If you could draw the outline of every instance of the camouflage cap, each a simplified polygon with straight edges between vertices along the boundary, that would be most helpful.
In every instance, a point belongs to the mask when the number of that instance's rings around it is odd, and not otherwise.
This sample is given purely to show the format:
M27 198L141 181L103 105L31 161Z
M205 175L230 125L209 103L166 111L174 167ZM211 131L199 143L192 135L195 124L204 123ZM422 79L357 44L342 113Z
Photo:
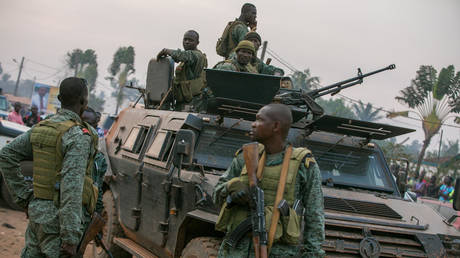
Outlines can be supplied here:
M243 41L240 41L235 49L235 52L239 52L237 51L241 49L246 49L251 51L254 56L255 52L255 48L254 45L251 41L245 40L241 40Z
M247 40L255 38L259 40L259 42L262 42L261 37L258 33L254 31L252 31L248 32L245 36L245 40Z

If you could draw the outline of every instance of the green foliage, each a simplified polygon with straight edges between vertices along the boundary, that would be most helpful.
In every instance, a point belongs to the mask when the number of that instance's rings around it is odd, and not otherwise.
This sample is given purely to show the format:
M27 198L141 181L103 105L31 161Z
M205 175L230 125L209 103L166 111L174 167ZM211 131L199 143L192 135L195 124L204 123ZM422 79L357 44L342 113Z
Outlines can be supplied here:
M326 100L321 98L317 98L316 101L324 110L326 114L334 116L342 117L346 118L355 119L357 118L355 114L350 107L345 104L345 102L341 99L332 99Z
M66 63L68 68L74 71L74 76L86 79L89 89L89 105L96 110L102 111L105 102L104 98L97 97L95 91L98 74L97 67L97 55L93 49L88 49L84 51L80 49L75 49L66 54Z
M7 83L11 77L11 75L7 73L6 73L2 75L2 81L5 83Z
M370 102L365 105L360 101L359 100L359 105L355 103L353 105L354 112L356 116L359 120L372 122L380 119L384 117L380 115L379 114L382 109L383 108L379 108L374 110L373 106Z
M302 89L308 91L315 89L319 86L320 81L319 77L315 76L311 76L310 71L309 69L305 69L304 71L297 71L290 75L291 78L293 82L293 87L296 89Z
M460 91L460 71L455 76L455 67L452 65L442 69L438 76L437 71L431 66L421 66L416 74L416 78L411 81L411 85L400 91L401 95L396 97L398 101L409 106L411 108L416 108L420 117L422 118L422 126L424 131L425 137L418 159L416 172L419 171L421 162L424 158L425 152L433 136L439 132L442 124L447 118L450 113L460 113L460 103L459 99Z
M133 46L127 47L120 47L114 54L112 63L109 68L109 73L113 76L106 78L111 81L111 84L117 91L111 94L116 97L116 113L118 113L118 109L122 104L125 98L123 89L127 82L129 76L135 72L134 65L135 52Z
M0 64L0 74L4 73L3 72L3 69L1 65L1 61Z

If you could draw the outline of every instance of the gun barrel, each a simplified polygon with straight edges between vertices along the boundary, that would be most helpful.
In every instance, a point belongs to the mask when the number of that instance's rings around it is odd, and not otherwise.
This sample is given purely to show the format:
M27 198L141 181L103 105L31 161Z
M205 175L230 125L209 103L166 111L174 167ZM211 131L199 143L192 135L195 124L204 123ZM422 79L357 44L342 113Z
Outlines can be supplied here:
M388 70L391 70L396 68L395 64L390 64L392 65L364 74L360 74L360 69L358 75L358 76L342 81L323 87L319 89L314 90L307 93L310 97L314 99L325 95L331 93L337 92L341 89L350 87L354 85L362 83L363 78Z

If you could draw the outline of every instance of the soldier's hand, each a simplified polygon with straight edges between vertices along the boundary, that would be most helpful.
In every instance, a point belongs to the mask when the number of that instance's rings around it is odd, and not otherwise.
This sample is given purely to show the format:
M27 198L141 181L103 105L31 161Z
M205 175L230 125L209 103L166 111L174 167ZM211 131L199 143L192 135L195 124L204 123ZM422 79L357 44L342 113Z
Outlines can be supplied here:
M76 255L77 249L77 245L73 245L65 243L64 242L61 246L61 252L65 254L66 255L72 256Z
M157 61L159 60L166 57L167 55L168 57L169 52L168 54L168 49L165 48L163 49L158 53L156 61L157 59Z
M231 193L231 203L234 204L241 205L245 205L249 203L249 195L247 190L242 190L240 191Z

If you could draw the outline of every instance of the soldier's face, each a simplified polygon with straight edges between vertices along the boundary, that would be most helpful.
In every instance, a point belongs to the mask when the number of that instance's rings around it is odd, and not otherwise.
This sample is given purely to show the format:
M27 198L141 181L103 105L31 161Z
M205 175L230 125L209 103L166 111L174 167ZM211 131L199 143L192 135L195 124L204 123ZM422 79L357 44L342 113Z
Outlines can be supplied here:
M191 32L186 32L184 35L183 42L183 46L185 50L192 50L196 49L197 46L199 42L197 37L196 34L195 34Z
M260 109L256 115L256 119L252 124L251 136L252 140L259 141L257 142L263 143L267 140L269 139L273 136L275 127L275 122L270 119L267 115L266 113L267 113L266 107Z
M257 12L256 7L251 7L247 12L246 14L247 20L249 23L250 24L254 24L256 22Z
M239 49L237 53L237 61L242 65L246 65L251 61L252 57L253 56L252 51L245 49Z
M84 111L81 118L82 118L82 120L86 122L92 126L94 128L98 127L97 126L97 117L94 113L90 112Z
M290 80L284 80L282 81L281 82L281 88L290 89L292 89L292 84Z

